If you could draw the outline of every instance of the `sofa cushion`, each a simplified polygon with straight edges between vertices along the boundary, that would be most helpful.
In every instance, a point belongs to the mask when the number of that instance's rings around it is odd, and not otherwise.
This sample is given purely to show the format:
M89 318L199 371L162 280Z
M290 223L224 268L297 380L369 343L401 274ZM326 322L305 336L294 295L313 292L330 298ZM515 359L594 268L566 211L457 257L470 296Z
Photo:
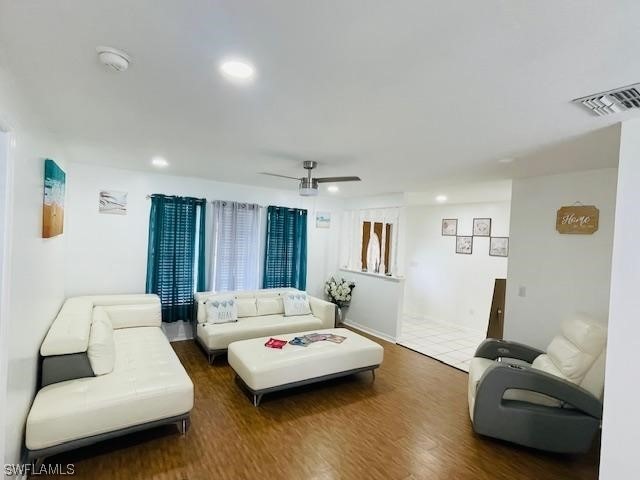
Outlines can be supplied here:
M86 297L77 297L66 300L51 326L41 346L40 350L41 356L46 356L61 355L86 352L89 338L93 305L90 299Z
M298 332L308 330L323 328L322 321L312 315L308 315L284 317L283 315L266 315L254 317L240 318L237 323L219 324L198 324L197 329L197 336L206 347L212 350L219 350L226 349L230 343L235 341L249 339L258 337Z
M238 318L242 318L256 316L257 314L256 300L253 296L249 298L236 299L237 308L238 314Z
M575 383L580 383L580 382L595 360L595 357L582 351L567 339L561 336L557 336L552 340L547 349L547 356L553 363L563 377Z
M284 315L284 305L282 297L274 297L272 298L257 298L257 315Z
M103 309L107 313L113 329L148 326L151 327L160 327L162 322L161 317L161 306L159 301L152 303L129 304L97 306L93 310Z
M595 357L599 356L605 347L607 334L605 327L597 323L591 318L584 314L577 313L562 323L562 335L582 351Z
M289 316L306 315L311 313L311 309L309 304L309 300L307 294L303 292L299 292L295 293L289 293L283 296L285 316Z
M238 318L238 308L236 300L231 297L221 297L209 300L206 302L207 316L207 323L218 324L223 323L236 322Z
M160 328L154 327L140 327L114 330L115 356L114 369L110 374L52 384L40 390L35 397L26 425L26 446L31 450L41 449L69 441L113 431L187 413L193 408L193 384Z
M92 322L87 353L91 367L95 375L102 375L110 373L113 370L115 362L115 348L113 330L111 323L105 311L100 309L94 309L93 320Z

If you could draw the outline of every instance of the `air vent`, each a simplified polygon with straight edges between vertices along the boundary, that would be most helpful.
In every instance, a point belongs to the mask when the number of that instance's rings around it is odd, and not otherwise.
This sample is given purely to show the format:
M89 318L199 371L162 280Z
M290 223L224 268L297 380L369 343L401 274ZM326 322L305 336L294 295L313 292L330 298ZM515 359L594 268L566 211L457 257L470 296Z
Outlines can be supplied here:
M636 84L604 92L591 95L573 100L572 102L583 106L596 115L603 116L621 112L631 109L640 108L640 84Z

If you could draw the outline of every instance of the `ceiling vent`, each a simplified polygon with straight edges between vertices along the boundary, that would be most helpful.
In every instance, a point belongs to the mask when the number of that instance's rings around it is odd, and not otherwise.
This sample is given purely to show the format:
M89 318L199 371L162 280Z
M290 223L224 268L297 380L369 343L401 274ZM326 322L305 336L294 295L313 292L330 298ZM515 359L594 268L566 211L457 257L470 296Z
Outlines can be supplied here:
M635 84L609 91L591 95L573 100L572 102L583 106L596 115L603 116L623 112L630 109L640 108L640 84Z

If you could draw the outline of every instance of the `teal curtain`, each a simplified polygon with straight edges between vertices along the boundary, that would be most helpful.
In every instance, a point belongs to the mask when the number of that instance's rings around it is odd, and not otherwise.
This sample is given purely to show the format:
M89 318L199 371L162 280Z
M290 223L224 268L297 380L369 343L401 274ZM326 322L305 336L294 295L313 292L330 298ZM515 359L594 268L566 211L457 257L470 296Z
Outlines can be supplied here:
M263 288L293 287L302 290L306 290L307 262L307 211L302 209L295 209L283 207L269 206L267 212L267 225Z
M162 306L162 320L166 322L174 322L179 320L190 321L195 317L194 292L204 290L205 286L205 241L204 237L205 225L206 200L187 197L180 197L160 195L151 195L146 287L146 292L157 294L160 298Z

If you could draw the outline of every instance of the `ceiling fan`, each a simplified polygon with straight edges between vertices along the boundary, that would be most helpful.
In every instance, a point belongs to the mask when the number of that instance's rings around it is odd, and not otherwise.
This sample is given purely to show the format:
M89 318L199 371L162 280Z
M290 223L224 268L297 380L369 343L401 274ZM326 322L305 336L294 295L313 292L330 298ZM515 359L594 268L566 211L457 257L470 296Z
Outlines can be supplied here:
M329 183L355 181L362 181L359 177L355 176L333 177L312 177L312 170L317 167L318 163L315 161L306 160L302 162L303 168L307 170L307 176L300 178L265 172L260 172L260 174L278 177L292 179L299 182L299 192L301 196L314 196L318 195L319 184L324 183Z

